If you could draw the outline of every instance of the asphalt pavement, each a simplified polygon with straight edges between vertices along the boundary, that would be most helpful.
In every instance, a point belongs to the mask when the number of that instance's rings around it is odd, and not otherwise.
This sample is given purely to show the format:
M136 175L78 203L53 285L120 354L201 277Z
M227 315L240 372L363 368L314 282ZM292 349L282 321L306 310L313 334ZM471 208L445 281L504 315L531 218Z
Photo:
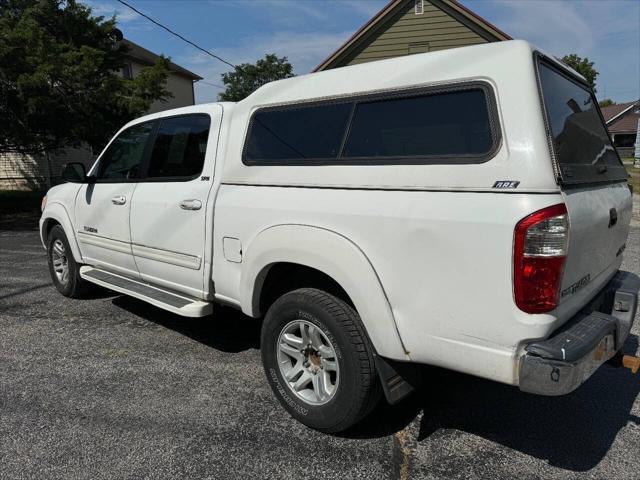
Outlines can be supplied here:
M51 284L42 248L32 219L0 220L0 479L74 479L153 478L368 479L541 478L548 479L595 478L640 479L640 379L623 370L604 367L574 393L557 399L521 394L516 388L438 369L425 368L426 387L396 407L381 405L363 424L344 435L332 436L315 432L292 420L275 400L264 378L259 355L259 323L229 308L219 307L211 318L185 319L136 300L101 290L85 301L63 298ZM640 222L635 221L628 241L623 268L640 274ZM626 353L638 352L639 317L624 348Z

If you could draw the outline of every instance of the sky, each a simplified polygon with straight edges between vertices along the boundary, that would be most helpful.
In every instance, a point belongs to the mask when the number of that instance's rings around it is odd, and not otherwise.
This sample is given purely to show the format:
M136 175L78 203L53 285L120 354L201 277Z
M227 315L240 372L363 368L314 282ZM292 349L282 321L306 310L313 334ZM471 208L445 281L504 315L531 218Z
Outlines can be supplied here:
M308 73L386 4L388 0L125 0L130 4L204 48L234 64L256 61L268 52L288 57L296 74ZM589 59L600 73L597 79L597 97L622 102L640 98L640 0L460 0L463 4L514 38L525 39L557 57L573 52ZM116 16L119 27L127 38L156 53L162 53L178 64L203 77L205 81L197 82L195 89L197 103L215 101L222 90L221 73L229 70L228 66L210 57L158 27L114 0L85 0L92 8L95 15Z

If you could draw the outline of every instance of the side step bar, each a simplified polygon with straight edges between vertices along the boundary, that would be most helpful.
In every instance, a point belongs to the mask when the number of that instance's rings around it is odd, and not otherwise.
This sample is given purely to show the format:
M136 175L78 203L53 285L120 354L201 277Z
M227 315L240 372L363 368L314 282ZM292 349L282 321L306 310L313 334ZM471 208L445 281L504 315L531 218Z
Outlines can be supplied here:
M211 314L213 310L212 303L191 297L190 296L147 284L143 282L97 268L83 265L80 270L80 276L85 280L117 292L137 298L158 307L185 317L202 317Z

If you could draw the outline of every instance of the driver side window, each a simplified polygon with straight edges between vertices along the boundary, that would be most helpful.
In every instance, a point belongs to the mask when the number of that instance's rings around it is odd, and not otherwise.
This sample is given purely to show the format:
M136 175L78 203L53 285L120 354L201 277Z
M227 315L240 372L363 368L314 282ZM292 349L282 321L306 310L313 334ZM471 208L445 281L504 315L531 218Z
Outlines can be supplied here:
M149 137L153 129L153 122L145 122L131 127L122 132L109 146L100 159L96 176L98 180L109 180L113 181L134 179L138 177L140 166L142 162L146 145Z

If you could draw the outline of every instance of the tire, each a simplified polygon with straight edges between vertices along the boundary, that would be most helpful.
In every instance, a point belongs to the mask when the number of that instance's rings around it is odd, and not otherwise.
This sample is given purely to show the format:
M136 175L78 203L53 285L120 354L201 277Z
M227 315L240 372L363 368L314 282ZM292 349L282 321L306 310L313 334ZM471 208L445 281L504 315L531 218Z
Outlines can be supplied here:
M317 430L330 433L343 431L355 424L370 412L380 399L381 391L374 363L373 350L358 315L352 307L342 300L323 291L311 288L304 288L287 293L274 302L268 311L262 326L261 339L261 352L263 364L267 378L275 395L286 410L298 421Z
M47 255L50 274L54 285L59 292L66 297L75 298L79 298L86 294L90 289L90 284L82 279L79 274L80 265L75 260L66 235L63 229L60 225L55 225L50 231L47 242ZM66 276L64 271L66 267Z

